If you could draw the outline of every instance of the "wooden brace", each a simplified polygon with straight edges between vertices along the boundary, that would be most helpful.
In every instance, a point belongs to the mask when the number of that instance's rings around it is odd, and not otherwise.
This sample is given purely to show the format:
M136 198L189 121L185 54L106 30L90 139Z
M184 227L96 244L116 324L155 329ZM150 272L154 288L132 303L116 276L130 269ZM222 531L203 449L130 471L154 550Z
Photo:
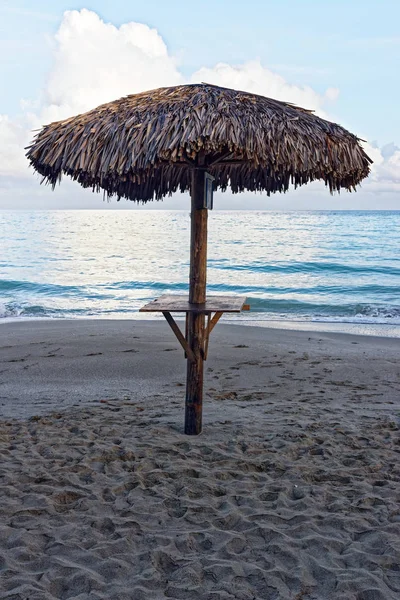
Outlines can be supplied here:
M188 313L186 313L185 336L182 333L178 325L169 311L161 311L167 321L183 349L185 354L185 357L194 362L195 358L192 350L189 345L187 340L188 332ZM202 349L202 356L203 360L207 359L210 334L223 314L223 311L217 311L211 318L211 313L206 313L206 317L207 319L203 334L203 341L204 345Z

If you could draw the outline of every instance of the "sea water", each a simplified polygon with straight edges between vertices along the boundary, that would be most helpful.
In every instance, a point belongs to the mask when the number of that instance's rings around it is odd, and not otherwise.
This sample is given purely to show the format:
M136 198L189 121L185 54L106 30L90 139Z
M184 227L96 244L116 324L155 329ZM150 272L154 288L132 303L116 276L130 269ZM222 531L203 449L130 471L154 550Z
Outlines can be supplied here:
M251 307L251 312L224 317L227 322L308 329L351 331L400 337L400 211L321 211L303 212L209 211L207 294L236 294L246 296ZM189 211L144 210L18 211L0 211L0 321L40 318L161 318L137 312L141 306L162 294L184 294L188 289L190 226Z

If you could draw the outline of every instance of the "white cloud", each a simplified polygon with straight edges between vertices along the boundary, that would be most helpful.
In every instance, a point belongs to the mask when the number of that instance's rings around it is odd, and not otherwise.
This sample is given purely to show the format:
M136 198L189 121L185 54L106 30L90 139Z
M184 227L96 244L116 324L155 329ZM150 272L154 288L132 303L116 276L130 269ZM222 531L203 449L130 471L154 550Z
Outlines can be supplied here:
M308 86L299 86L290 84L280 75L262 66L259 61L251 61L244 64L233 66L222 62L211 68L203 67L192 75L191 82L205 82L255 93L279 100L290 102L309 109L315 110L317 114L324 114L323 107L327 100L331 101L337 98L339 91L334 88L329 88L324 95L319 94Z
M378 179L379 181L390 182L400 184L400 158L400 151L397 151L387 159L382 162L377 168ZM399 190L400 192L400 185Z
M65 118L74 114L86 111L98 105L129 94L163 86L180 84L183 79L176 67L174 59L169 55L166 45L156 30L142 24L131 22L118 28L111 24L104 23L96 13L84 9L80 11L67 11L55 37L56 45L54 66L48 80L44 96L44 105L43 116L49 121Z
M40 100L21 100L22 114L12 120L6 115L0 115L0 177L30 177L33 185L37 184L28 168L24 149L33 137L32 130L40 128L45 124L71 116L130 93L134 93L165 85L176 85L183 82L183 77L177 69L174 58L170 56L163 40L156 30L139 23L124 24L119 28L103 22L96 13L84 9L80 11L66 11L53 43L54 62Z
M26 159L24 155L24 147L28 142L31 136L29 131L30 127L30 121L28 117L22 117L18 119L11 119L6 115L0 115L0 177L17 177L30 176Z
M363 146L366 152L373 161L371 168L371 173L369 177L363 185L366 191L375 193L394 192L400 193L400 149L393 143L387 144L380 149L376 142L369 143L365 142Z
M21 116L12 119L0 114L0 179L1 195L0 206L4 205L7 195L3 192L10 187L10 181L14 180L15 186L29 175L34 196L37 196L37 181L28 169L24 148L33 136L32 130L52 121L63 119L125 95L163 86L176 85L186 81L158 32L141 23L130 22L119 27L106 23L94 12L84 9L65 12L60 26L52 42L54 58L53 65L40 98L21 102ZM314 110L326 118L325 107L336 100L339 92L336 88L328 88L321 95L309 86L293 85L278 73L265 67L258 61L251 61L244 64L234 65L220 63L211 68L202 68L189 77L188 82L207 82L233 88L246 90L289 102ZM383 183L391 188L400 186L400 151L396 146L388 144L381 150L373 145L366 145L367 151L375 162L372 175L365 187L372 186L376 189ZM26 182L21 187L26 192Z

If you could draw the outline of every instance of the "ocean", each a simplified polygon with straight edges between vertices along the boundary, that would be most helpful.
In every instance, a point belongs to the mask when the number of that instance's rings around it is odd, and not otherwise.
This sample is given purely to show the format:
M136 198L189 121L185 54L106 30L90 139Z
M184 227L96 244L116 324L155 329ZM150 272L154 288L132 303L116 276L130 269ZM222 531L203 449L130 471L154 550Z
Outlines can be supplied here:
M238 294L247 296L251 309L249 313L223 317L226 322L289 328L345 331L400 337L400 211L308 211L302 212L210 211L208 245L208 294ZM0 323L12 320L47 318L153 318L137 312L142 305L164 293L184 293L188 290L190 211L142 210L4 211L0 212Z

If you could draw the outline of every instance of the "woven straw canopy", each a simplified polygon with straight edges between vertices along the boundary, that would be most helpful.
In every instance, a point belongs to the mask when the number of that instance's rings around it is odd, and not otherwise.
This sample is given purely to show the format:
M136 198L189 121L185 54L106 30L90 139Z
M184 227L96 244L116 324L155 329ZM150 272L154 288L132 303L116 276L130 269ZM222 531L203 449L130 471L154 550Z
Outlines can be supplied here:
M144 202L179 191L190 191L192 167L206 168L215 178L214 187L224 190L229 186L234 193L245 191L285 192L291 183L296 187L314 180L323 180L332 192L343 188L351 191L368 174L371 161L360 146L358 138L340 126L315 116L312 112L287 103L248 93L206 84L195 84L159 89L128 96L96 108L84 114L45 126L28 148L27 157L46 182L54 186L64 173L84 186L103 191L108 195Z

